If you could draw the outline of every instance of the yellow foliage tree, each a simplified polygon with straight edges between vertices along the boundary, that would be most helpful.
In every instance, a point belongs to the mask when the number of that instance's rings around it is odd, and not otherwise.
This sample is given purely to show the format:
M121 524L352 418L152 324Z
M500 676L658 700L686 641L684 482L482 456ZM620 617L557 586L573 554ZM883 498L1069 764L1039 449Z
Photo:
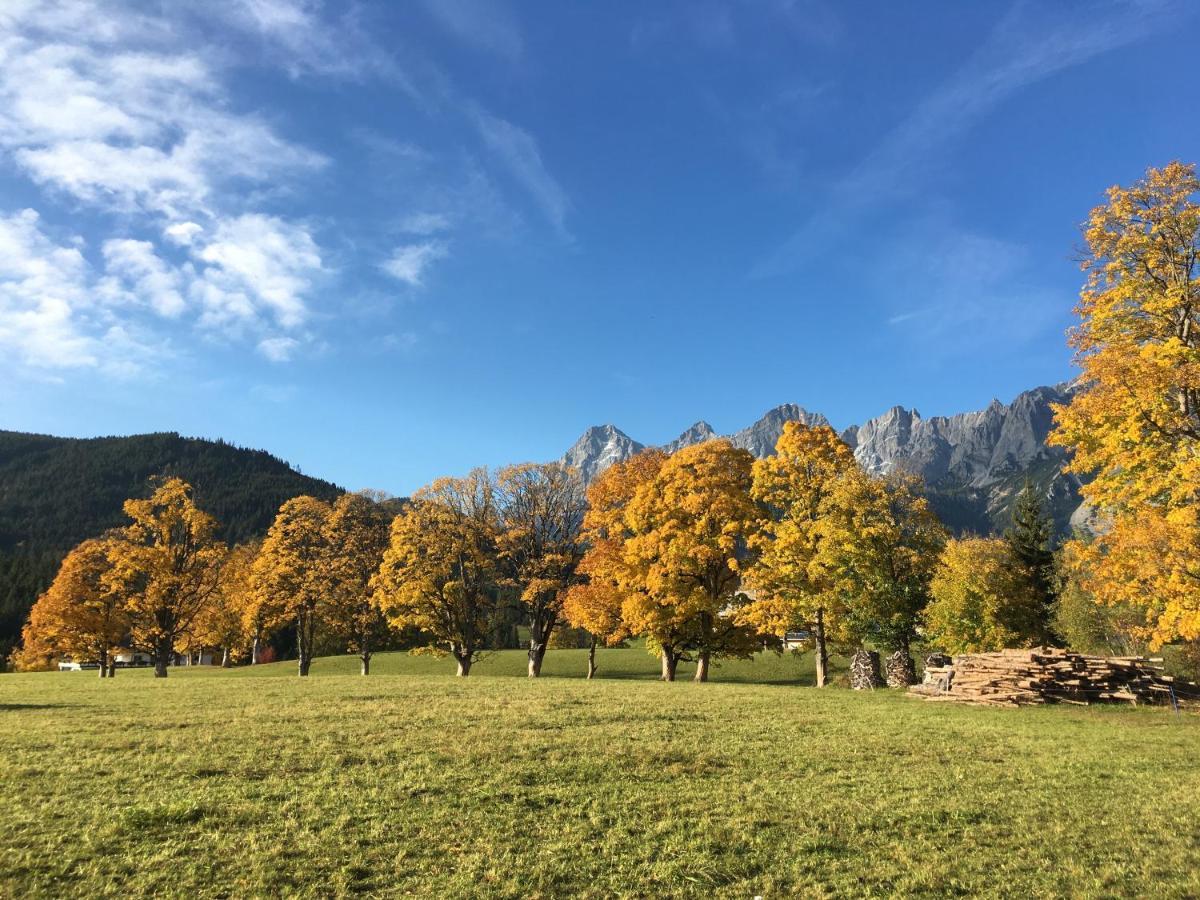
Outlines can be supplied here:
M124 608L125 598L119 580L114 579L112 555L117 543L112 537L84 541L67 555L50 587L35 603L23 632L23 647L15 660L18 667L26 670L50 668L56 658L66 657L79 662L98 662L100 678L115 673L115 666L110 666L113 652L128 635L129 621Z
M1154 648L1172 640L1200 638L1200 318L1200 184L1194 166L1176 162L1150 171L1131 188L1111 187L1105 204L1094 208L1084 229L1089 253L1082 265L1088 277L1076 310L1081 320L1070 336L1084 378L1070 403L1057 409L1058 427L1051 440L1074 450L1072 470L1094 477L1082 488L1085 499L1107 519L1110 527L1094 541L1074 546L1087 589L1102 602L1142 605L1153 615L1145 633Z
M239 556L233 560L233 569L230 573L226 588L236 595L241 617L241 630L246 647L246 652L251 665L258 664L263 642L290 619L287 604L282 600L258 589L254 568L264 541L260 538L247 542L234 550Z
M194 628L196 640L203 647L213 647L222 649L222 666L227 667L248 648L248 639L246 608L253 603L252 568L259 545L258 541L230 548L222 563L218 589L200 615Z
M386 634L387 623L378 606L372 599L372 579L379 569L389 541L390 516L384 506L365 494L345 494L335 500L325 525L325 535L329 560L324 616L333 631L346 641L347 649L359 655L361 675L369 675L372 653Z
M281 507L253 564L251 578L257 603L268 609L279 610L282 615L295 621L297 629L298 675L307 677L311 664L316 631L329 581L330 556L325 528L331 511L329 505L311 496L300 496L287 501Z
M526 464L504 467L496 474L495 487L500 523L498 542L499 558L510 581L519 594L529 624L528 677L538 677L550 639L561 618L563 602L568 589L579 581L577 569L585 551L580 532L586 506L584 489L578 470L560 463Z
M929 643L951 654L989 652L1012 647L1028 647L1038 645L1044 636L1044 606L1042 598L1014 556L1008 540L993 538L966 538L949 541L944 548L930 586L931 599L923 614L924 632Z
M817 525L818 537L814 566L840 596L844 606L847 638L872 639L888 649L909 653L921 612L929 600L929 585L947 533L930 509L918 478L901 472L878 478L856 469L844 473L830 488L824 512Z
M781 636L800 628L812 634L818 688L826 685L828 661L828 630L838 628L839 597L825 571L815 564L820 532L817 526L826 510L832 487L841 476L857 467L852 451L829 427L809 427L797 422L787 422L776 446L776 454L754 462L752 496L764 504L768 512L763 529L753 539L760 556L746 574L755 598L738 611L740 620L762 632Z
M498 524L492 485L485 470L477 470L464 479L444 478L417 492L409 506L392 522L389 545L374 583L373 599L395 628L415 627L430 637L434 649L451 652L457 663L457 676L467 677L475 660L487 650L497 604L497 582L496 543Z
M156 677L167 677L167 667L178 644L187 636L217 590L225 546L215 536L217 521L196 506L190 485L178 478L167 478L160 483L150 498L127 500L123 510L134 522L123 531L122 540L113 542L110 557L125 596L125 608L130 620L133 644L152 655Z
M594 677L596 670L595 648L597 638L612 646L629 636L629 628L623 616L625 599L640 590L623 558L624 541L631 535L625 522L625 510L640 486L654 479L667 456L659 450L646 450L605 470L587 489L587 505L581 537L588 550L578 566L583 582L569 588L564 599L563 613L570 625L587 630L593 637L589 651L588 678ZM668 652L674 652L672 640L668 637Z
M707 681L711 659L724 656L747 657L759 646L756 631L739 623L736 614L747 598L741 589L742 573L749 555L749 541L761 524L760 509L751 496L753 456L725 440L713 440L682 449L666 459L654 479L640 486L624 513L631 536L624 542L623 557L643 589L630 593L622 608L625 620L633 632L646 635L664 648L682 635L697 655L696 681ZM673 666L666 677L674 677Z

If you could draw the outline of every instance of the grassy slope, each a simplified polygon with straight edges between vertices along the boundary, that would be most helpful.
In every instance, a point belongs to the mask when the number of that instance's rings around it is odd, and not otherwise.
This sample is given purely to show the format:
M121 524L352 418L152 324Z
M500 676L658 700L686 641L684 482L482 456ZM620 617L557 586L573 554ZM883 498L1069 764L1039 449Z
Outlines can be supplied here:
M0 825L0 895L186 894L192 897L365 892L449 896L888 894L1199 895L1200 717L1155 710L1052 708L1011 711L927 704L884 691L869 694L734 682L735 678L803 679L808 667L790 658L724 666L721 684L654 683L654 661L639 651L601 651L602 672L626 677L595 681L485 677L523 670L520 653L498 654L466 682L445 676L446 661L382 656L373 677L341 676L352 660L318 660L311 679L260 677L273 671L178 670L166 682L127 672L111 684L82 673L0 677L0 776L8 801ZM546 670L579 672L583 655L555 651Z

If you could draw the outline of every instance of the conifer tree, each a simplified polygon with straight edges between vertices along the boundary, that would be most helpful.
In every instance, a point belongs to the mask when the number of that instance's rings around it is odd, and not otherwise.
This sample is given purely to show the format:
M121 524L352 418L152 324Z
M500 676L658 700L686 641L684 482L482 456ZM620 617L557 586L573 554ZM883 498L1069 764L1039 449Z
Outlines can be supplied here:
M1039 604L1042 638L1048 642L1051 638L1050 624L1056 599L1054 554L1051 548L1052 522L1045 510L1042 498L1032 481L1027 479L1014 504L1011 527L1004 534L1013 560L1020 566L1022 575Z

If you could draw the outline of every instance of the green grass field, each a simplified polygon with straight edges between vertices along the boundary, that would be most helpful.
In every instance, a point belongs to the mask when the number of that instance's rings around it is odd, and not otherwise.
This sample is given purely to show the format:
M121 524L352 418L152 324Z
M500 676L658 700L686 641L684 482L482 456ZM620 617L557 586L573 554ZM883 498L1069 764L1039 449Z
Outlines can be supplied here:
M292 663L236 670L178 669L165 682L131 671L108 683L87 672L0 676L0 778L6 802L0 824L0 896L182 895L197 897L376 895L537 897L682 896L1200 896L1200 716L1156 709L1036 708L1011 711L925 703L886 690L868 694L797 687L812 677L806 660L772 657L719 667L709 685L657 683L655 659L633 649L600 651L600 681L582 681L583 651L550 651L543 680L528 681L520 652L497 653L463 682L449 676L449 661L392 654L378 657L371 678L356 676L353 658L317 660L310 680L291 677Z

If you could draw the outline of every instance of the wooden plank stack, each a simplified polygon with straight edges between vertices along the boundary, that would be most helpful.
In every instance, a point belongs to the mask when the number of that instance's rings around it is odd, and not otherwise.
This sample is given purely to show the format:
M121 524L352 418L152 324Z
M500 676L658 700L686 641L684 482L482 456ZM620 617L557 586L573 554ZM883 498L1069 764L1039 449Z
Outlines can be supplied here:
M1173 678L1162 674L1162 669L1154 664L1162 661L1138 657L1103 657L1087 656L1053 648L1040 647L1031 649L1008 649L997 652L959 655L946 664L926 666L923 684L913 686L909 691L928 699L1006 706L1063 702L1086 705L1099 702L1170 703Z

